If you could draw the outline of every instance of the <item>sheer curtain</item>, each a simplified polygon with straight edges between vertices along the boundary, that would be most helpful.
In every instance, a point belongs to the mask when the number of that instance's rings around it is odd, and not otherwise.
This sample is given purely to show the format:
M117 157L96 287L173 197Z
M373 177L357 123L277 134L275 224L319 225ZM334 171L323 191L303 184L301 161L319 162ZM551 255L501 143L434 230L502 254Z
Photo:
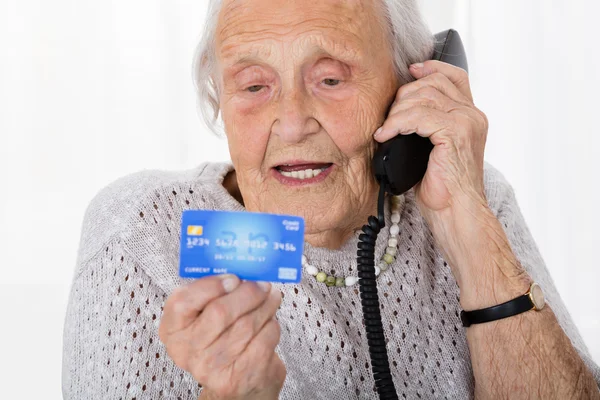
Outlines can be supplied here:
M5 346L0 364L0 375L14 386L15 394L27 389L27 397L60 398L60 363L62 326L70 281L72 277L83 212L90 199L103 186L123 175L146 168L186 169L206 160L225 160L228 156L226 142L210 134L197 117L190 73L191 55L203 23L206 2L201 0L99 2L67 0L0 0L0 180L3 189L0 198L0 300L5 306L0 337ZM595 287L600 280L598 253L600 213L594 201L597 192L600 150L595 114L600 83L600 53L595 51L594 20L600 9L597 1L517 1L421 0L422 5L433 32L453 27L461 33L468 52L475 103L488 115L491 124L486 158L503 172L515 188L520 205L560 291L596 360L600 361L600 293Z

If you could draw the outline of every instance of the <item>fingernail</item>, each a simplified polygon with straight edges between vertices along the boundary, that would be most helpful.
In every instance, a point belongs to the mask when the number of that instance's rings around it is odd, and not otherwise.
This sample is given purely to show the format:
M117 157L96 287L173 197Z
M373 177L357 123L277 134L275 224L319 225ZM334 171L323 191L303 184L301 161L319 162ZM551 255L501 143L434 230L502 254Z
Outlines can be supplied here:
M235 275L227 274L228 275L223 275L222 280L222 284L226 292L228 293L232 291L238 287L240 283L240 281Z
M264 292L269 292L271 288L271 284L268 282L258 281L257 284Z
M421 69L422 69L424 65L422 64L424 63L414 63L416 64L412 64L410 67L416 70Z
M374 137L376 137L381 133L382 129L382 127L381 127L377 129L374 134Z

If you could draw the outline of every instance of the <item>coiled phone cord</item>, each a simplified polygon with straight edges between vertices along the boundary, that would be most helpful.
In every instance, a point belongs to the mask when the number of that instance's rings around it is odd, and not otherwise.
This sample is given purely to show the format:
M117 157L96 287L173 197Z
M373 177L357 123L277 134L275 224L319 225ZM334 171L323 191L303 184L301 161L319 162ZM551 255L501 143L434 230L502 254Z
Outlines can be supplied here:
M372 369L377 391L380 399L398 399L392 377L390 369L380 309L374 264L375 247L378 234L385 225L384 212L384 204L385 192L383 183L380 187L378 202L378 218L370 216L367 224L362 227L362 232L359 236L357 255L358 280L364 320Z

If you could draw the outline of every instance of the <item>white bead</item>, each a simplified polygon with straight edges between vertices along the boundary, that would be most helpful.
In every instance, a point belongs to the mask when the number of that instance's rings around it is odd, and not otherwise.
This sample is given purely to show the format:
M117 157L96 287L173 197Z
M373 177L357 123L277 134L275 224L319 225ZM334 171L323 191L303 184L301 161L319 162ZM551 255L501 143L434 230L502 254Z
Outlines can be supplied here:
M307 273L312 276L316 276L317 275L319 271L317 267L308 264L304 267Z
M396 237L395 237L388 239L388 246L391 247L396 247L398 243L398 241Z
M393 235L397 235L399 232L399 228L398 224L392 224L392 226L390 228L390 234Z
M304 266L307 264L307 259L305 255L303 253L301 261L303 267Z
M391 255L395 257L397 253L397 248L395 247L388 247L387 246L386 253Z
M388 265L385 261L381 261L377 266L382 271L384 271L388 269Z
M349 276L345 278L345 285L347 286L351 286L355 284L358 280L358 277L350 276Z
M397 212L393 212L391 216L391 222L394 223L399 223L400 219L400 214Z
M379 275L381 271L380 267L376 266L375 267L375 273L376 277L379 276Z

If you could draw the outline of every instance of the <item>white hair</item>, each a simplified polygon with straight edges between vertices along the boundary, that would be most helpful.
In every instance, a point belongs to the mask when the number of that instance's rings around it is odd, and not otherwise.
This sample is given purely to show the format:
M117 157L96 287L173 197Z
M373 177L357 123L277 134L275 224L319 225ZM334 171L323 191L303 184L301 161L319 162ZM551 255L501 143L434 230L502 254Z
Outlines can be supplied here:
M430 59L433 53L434 37L424 21L417 4L417 0L381 0L381 12L386 23L386 29L389 39L396 74L400 82L406 83L414 80L408 69L410 64ZM192 76L197 94L197 108L208 128L217 134L221 133L217 126L220 109L219 104L220 89L218 82L215 82L216 72L216 58L215 39L219 12L222 4L222 0L209 0L205 27L200 41L195 49L192 70Z

